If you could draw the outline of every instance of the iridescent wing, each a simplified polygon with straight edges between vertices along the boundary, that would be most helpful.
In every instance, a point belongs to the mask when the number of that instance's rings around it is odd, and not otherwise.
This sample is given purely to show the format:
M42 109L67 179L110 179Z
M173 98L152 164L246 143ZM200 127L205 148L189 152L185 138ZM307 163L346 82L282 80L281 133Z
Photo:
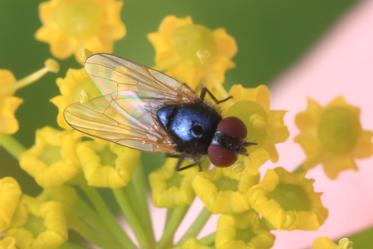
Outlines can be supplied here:
M199 98L190 89L176 80L168 76L153 69L145 67L121 58L108 54L97 54L88 58L85 64L85 69L100 90L103 95L122 92L120 91L133 91L141 98L154 99L170 103L177 103L194 102Z
M161 126L157 120L156 113L159 108L167 104L174 104L189 103L198 101L198 97L188 88L172 78L152 69L144 67L112 55L104 54L100 54L89 57L85 65L85 69L103 95L103 96L93 99L85 103L75 103L66 108L64 112L65 120L74 128L86 134L114 142L126 146L146 151L171 152L175 152L175 145Z

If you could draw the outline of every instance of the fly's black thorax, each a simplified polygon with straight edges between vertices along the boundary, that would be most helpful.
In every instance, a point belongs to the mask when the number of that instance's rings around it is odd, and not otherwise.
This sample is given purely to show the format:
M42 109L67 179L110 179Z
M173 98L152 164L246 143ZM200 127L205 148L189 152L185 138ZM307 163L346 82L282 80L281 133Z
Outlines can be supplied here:
M217 126L221 119L220 114L213 108L201 101L201 102L178 105L168 105L161 108L157 111L157 119L176 145L176 150L179 152L191 155L200 155L207 154L207 150L216 131Z

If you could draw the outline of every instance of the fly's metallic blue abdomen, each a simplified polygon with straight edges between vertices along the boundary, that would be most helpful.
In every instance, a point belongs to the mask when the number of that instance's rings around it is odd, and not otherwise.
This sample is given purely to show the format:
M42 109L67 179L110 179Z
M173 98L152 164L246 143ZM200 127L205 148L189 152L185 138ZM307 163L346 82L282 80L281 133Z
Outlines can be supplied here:
M221 117L217 111L203 102L196 102L198 103L193 103L181 105L170 105L160 108L157 112L157 116L158 120L177 146L175 150L188 154L207 154L207 149L210 144L216 130L217 126L221 119Z

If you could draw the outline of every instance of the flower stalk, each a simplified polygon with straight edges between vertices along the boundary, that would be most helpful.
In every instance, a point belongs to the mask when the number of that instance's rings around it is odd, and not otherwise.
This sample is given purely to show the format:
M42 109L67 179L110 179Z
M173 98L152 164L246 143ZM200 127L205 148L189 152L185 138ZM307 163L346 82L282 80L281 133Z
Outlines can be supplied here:
M16 139L11 135L0 134L0 145L6 150L14 157L17 159L18 159L21 154L25 151L25 147Z
M202 209L198 215L195 220L189 228L185 233L180 240L180 241L178 244L183 242L190 238L194 238L197 237L200 232L205 225L211 216L212 213L207 209L206 208L202 208Z
M35 82L40 79L45 75L50 72L57 73L59 70L59 65L56 60L51 59L47 59L44 64L44 67L33 73L19 80L15 86L15 89L13 90L17 90L25 87Z
M141 247L142 248L146 249L150 249L151 247L151 243L147 237L145 232L144 225L141 223L139 218L131 205L131 199L128 192L127 193L127 189L113 189L112 191L115 198L123 214L126 218L134 233Z
M158 249L162 249L171 248L170 245L172 245L173 239L174 239L174 235L176 231L183 219L189 208L189 206L180 206L182 207L178 207L174 208L171 213L168 220L167 220L163 234L159 242L157 247Z
M119 225L117 221L117 219L108 207L96 189L92 188L89 187L84 184L79 184L78 186L84 193L88 198L95 208L96 212L102 217L103 221L107 223L110 230L113 234L114 234L116 238L120 240L121 245L131 248L135 248L135 246L131 240L125 232Z
M215 232L213 232L201 238L200 241L204 244L210 245L214 243L215 239L215 234L216 236Z
M127 188L133 186L132 191L128 189L128 192L132 192L136 194L135 198L131 198L132 201L137 200L138 207L133 208L138 211L138 218L143 220L145 229L146 235L151 245L155 245L155 238L153 229L153 225L151 220L149 207L148 204L148 192L147 185L145 179L146 179L144 171L142 165L139 165L136 170L132 181Z

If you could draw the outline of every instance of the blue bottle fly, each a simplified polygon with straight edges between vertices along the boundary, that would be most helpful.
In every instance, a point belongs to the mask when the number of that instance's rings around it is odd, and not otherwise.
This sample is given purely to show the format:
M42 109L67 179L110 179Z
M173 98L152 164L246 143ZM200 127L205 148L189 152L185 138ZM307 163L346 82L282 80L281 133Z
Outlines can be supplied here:
M75 129L91 136L103 139L125 146L145 151L166 153L166 155L179 158L176 170L185 169L195 165L200 166L200 158L206 154L214 166L225 167L233 165L237 159L238 154L246 154L246 147L257 143L246 141L247 129L243 122L238 117L222 117L216 108L205 101L207 95L218 105L230 99L230 97L219 101L207 88L202 88L199 96L185 85L170 77L160 72L110 54L95 54L88 58L83 67L102 94L102 96L91 100L70 105L64 111L64 117L67 123ZM181 166L184 159L191 159L193 163L185 166Z

